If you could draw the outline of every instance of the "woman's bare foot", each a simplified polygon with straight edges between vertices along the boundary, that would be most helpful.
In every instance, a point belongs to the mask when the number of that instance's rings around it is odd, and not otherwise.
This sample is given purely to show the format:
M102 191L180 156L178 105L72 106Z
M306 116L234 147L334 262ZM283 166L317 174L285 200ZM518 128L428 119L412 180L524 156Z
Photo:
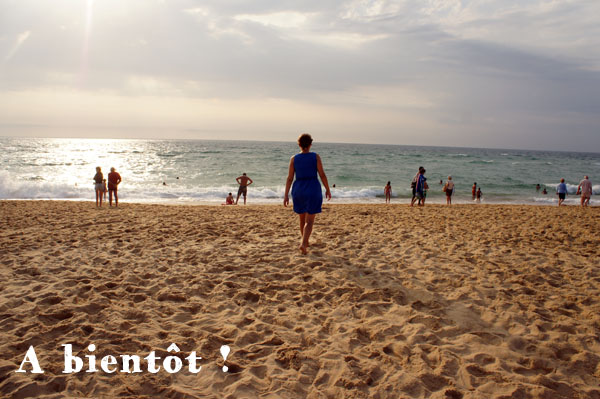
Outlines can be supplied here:
M302 254L306 255L307 254L307 250L305 246L303 245L302 245L298 248L302 253Z

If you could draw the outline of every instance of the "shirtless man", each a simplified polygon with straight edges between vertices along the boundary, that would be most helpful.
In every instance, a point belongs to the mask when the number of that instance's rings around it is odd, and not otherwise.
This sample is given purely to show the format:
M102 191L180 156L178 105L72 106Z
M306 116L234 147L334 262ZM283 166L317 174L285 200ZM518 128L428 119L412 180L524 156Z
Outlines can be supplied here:
M253 183L252 179L248 177L247 177L246 173L243 173L242 176L237 177L236 180L239 185L240 185L238 190L237 197L235 204L237 205L240 197L243 193L244 201L244 206L246 203L247 190L247 186L248 186Z
M586 175L582 181L580 182L577 190L581 195L581 206L584 207L589 205L591 194L592 196L592 184L587 175Z

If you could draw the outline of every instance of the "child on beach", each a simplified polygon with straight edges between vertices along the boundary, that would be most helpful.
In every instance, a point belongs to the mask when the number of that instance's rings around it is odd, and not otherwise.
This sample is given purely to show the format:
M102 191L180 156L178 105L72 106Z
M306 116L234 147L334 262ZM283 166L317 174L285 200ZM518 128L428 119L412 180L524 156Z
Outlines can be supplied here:
M392 190L390 181L388 181L386 186L384 188L384 192L386 200L386 203L390 203L391 201Z
M106 203L107 192L108 192L107 186L107 182L106 179L103 179L103 198Z
M482 194L482 193L480 186L477 190L476 195L476 199L479 204L481 202Z
M232 193L230 192L226 198L226 202L221 205L234 205L234 199Z
M443 192L444 191L446 195L447 205L451 205L451 200L454 190L454 183L452 180L452 176L448 176L448 179L446 183L443 188Z

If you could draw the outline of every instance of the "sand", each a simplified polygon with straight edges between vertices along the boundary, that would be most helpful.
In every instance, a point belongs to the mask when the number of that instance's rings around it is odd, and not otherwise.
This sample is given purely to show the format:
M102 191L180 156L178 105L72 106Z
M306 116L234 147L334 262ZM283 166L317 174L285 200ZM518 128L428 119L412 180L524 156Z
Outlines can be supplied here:
M172 206L124 204L118 209L96 209L90 202L0 201L0 260L0 396L10 398L118 397L153 398L600 398L600 208L488 205L428 206L423 209L399 205L327 205L317 219L309 255L304 256L295 250L299 242L297 215L282 206ZM63 374L63 344L73 344L73 353L83 357L93 342L96 356L127 354L168 356L167 348L175 342L182 360L193 350L202 357L200 373L190 373L185 366L179 373L128 373L84 372ZM44 374L16 373L29 347L33 346ZM232 349L225 362L219 351L222 344Z

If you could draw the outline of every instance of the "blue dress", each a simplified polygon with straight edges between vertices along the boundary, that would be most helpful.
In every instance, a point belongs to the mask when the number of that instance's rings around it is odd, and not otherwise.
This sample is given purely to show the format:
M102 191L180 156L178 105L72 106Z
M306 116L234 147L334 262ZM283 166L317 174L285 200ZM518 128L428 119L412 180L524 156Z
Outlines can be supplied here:
M296 179L293 184L291 192L294 211L299 214L305 213L314 214L321 213L321 209L323 198L322 196L321 185L318 179L317 162L317 154L310 152L308 153L300 153L294 156L294 167Z

